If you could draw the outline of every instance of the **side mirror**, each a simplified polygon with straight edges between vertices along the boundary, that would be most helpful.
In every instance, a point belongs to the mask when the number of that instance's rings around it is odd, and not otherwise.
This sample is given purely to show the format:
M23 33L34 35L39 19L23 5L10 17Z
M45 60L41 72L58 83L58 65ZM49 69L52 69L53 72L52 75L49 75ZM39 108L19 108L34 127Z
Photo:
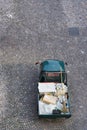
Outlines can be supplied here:
M34 64L36 65L42 63L39 61Z
M65 65L68 65L67 61L66 63L65 61Z

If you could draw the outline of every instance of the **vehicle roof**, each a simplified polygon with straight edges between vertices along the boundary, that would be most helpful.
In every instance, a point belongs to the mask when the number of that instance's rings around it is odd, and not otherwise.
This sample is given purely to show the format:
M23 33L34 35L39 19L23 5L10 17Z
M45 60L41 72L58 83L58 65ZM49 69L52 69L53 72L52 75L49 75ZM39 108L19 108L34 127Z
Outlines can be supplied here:
M64 62L59 60L46 60L41 63L41 67L42 71L48 72L52 72L65 71L65 69Z

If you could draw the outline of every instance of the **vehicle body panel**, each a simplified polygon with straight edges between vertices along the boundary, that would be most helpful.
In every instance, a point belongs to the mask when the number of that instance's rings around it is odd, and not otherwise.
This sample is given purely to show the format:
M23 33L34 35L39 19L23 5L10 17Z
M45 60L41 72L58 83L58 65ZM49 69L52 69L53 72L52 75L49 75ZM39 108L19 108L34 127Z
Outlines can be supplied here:
M41 63L41 71L50 72L56 72L61 71L65 71L64 62L63 61L55 60L47 60Z

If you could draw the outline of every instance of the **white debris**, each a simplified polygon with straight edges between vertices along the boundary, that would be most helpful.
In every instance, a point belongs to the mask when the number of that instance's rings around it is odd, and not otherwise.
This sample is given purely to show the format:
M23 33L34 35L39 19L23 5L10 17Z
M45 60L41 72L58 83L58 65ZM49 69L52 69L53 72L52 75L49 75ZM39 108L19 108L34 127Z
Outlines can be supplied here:
M55 92L56 91L55 88L55 83L40 83L39 81L38 86L39 92Z
M82 55L83 54L86 53L82 50L80 51Z
M55 109L56 105L43 103L44 102L39 101L39 114L52 114L53 109Z
M7 17L11 19L13 18L13 14L7 14Z
M68 73L70 73L69 69L67 72Z
M79 106L79 108L83 108L83 106Z
M67 44L68 43L71 41L67 40Z

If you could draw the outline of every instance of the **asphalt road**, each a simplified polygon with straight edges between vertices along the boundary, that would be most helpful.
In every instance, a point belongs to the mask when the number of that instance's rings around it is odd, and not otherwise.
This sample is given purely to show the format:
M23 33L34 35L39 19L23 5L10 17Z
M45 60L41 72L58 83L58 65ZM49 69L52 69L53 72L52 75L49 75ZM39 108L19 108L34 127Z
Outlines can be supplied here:
M0 130L87 130L87 1L85 0L25 0L0 0ZM38 119L37 112L37 85L39 73L39 66L35 66L35 61L42 61L46 59L57 59L67 61L68 65L66 69L68 73L68 78L69 88L71 99L71 105L72 117L68 119Z

